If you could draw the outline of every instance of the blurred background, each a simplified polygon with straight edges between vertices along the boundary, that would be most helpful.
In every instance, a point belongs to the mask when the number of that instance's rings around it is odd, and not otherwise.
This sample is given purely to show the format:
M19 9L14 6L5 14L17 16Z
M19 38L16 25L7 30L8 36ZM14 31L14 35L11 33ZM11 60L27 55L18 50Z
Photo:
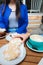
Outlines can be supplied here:
M23 0L23 3L27 5L28 12L38 12L38 13L42 12L43 14L43 0Z
M43 26L43 22L42 24L43 20L43 0L22 0L25 5L27 5L28 13L28 20L29 18L28 22L29 20L28 28L28 32L32 33L33 34L43 34L43 28L42 30Z

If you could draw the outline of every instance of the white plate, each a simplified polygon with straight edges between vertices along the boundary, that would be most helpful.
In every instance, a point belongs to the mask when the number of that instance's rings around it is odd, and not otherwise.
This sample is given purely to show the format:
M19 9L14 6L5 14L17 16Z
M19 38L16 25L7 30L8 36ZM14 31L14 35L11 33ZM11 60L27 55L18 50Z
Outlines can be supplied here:
M21 52L20 56L14 60L10 61L5 60L4 58L3 51L7 48L8 44L6 45L4 45L4 46L0 48L0 57L1 61L0 59L0 64L5 65L15 65L21 62L21 60L22 62L25 57L26 55L26 50L24 46L23 47L23 43L20 48Z
M16 33L9 33L9 34L7 34L5 39L8 41L12 40L12 37L14 37L15 35L20 35ZM11 36L12 36L12 37Z
M4 28L0 28L0 32L3 32L7 30Z

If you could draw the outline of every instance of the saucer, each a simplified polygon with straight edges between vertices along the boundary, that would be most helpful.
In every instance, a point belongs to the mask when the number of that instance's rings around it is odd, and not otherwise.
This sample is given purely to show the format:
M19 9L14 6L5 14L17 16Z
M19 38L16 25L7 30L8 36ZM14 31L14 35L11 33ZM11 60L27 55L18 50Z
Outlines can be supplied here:
M29 49L36 52L43 52L43 50L38 49L34 48L32 44L31 45L29 41L27 41L26 44Z

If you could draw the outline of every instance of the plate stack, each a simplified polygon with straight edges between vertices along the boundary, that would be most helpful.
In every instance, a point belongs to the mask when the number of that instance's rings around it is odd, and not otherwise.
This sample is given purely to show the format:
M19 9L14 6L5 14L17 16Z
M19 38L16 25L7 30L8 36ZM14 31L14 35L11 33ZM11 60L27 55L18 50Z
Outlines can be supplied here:
M1 38L5 37L6 33L6 29L2 28L0 28L0 38Z

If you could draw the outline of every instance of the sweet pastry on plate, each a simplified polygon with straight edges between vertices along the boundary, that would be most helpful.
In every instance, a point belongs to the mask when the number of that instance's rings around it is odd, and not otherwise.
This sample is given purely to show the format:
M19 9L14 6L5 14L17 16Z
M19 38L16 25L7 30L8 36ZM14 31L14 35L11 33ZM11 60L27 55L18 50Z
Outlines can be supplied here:
M16 58L20 55L20 49L18 48L14 49L16 48L9 48L8 50L4 51L5 59L8 60L12 60Z
M5 57L5 59L10 61L11 60L15 59L20 55L20 51L21 39L17 38L16 38L12 40L11 40L8 45L8 46L4 51L3 53Z
M4 28L0 28L0 37L4 36L6 34L6 30Z

